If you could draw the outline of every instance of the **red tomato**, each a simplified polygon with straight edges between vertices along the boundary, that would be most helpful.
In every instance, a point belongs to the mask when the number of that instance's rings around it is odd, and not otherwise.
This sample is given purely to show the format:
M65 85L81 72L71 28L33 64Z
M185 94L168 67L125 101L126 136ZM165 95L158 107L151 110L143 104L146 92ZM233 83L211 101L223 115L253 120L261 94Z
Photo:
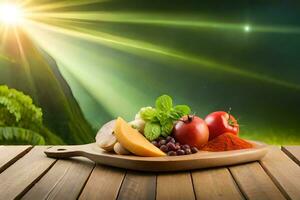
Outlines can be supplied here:
M209 129L209 140L210 140L226 132L229 132L233 134L238 135L239 131L239 126L236 119L231 115L226 112L222 111L218 111L212 113L207 116L206 115L205 121Z
M188 115L190 116L185 116L175 124L173 131L173 135L174 135L176 141L177 141L181 144L186 144L192 147L196 147L199 149L202 145L207 143L208 141L209 135L209 131L207 126L203 119L193 115Z

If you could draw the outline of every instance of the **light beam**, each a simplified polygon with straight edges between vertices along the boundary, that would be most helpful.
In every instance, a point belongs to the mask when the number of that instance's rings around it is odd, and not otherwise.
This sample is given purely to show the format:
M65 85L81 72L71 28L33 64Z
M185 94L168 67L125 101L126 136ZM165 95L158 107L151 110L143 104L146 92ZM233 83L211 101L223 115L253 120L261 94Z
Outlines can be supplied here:
M52 31L63 34L99 43L103 45L123 51L132 53L134 54L147 56L147 53L154 54L158 56L168 57L179 60L184 61L195 64L200 67L205 68L209 70L216 70L227 73L272 84L293 89L300 90L300 86L296 84L264 75L251 71L245 70L238 67L220 63L208 59L185 54L185 53L148 43L141 41L134 40L123 37L116 36L98 31L89 30L75 26L64 27L54 26L32 21L27 20L26 30L32 35L41 35L43 31ZM37 31L42 29L42 32Z

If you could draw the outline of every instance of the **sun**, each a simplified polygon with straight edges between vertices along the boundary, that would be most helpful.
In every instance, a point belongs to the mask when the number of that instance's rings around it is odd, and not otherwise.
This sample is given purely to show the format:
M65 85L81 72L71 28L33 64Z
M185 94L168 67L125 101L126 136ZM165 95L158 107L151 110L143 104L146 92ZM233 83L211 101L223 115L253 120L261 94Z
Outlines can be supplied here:
M0 19L2 23L9 25L16 25L20 23L23 19L24 15L23 11L20 6L13 4L4 4L0 5Z

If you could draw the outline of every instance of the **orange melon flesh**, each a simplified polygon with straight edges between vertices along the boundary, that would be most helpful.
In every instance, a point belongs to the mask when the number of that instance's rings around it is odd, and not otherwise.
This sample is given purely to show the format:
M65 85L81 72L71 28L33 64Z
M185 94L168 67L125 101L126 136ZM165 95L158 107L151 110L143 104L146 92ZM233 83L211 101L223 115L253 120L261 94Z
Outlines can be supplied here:
M147 140L142 134L135 129L130 126L127 122L120 117L119 116L116 122L114 133L119 143L132 153L139 156L149 157L153 157L164 156L167 155Z

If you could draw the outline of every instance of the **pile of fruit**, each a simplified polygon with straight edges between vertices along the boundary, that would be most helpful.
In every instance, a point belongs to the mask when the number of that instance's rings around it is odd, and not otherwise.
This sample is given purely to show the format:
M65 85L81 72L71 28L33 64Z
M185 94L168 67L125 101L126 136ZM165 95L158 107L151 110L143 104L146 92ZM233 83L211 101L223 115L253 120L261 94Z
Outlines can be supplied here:
M96 143L103 149L109 152L114 152L121 155L132 154L140 156L174 156L187 155L196 153L200 150L205 150L214 151L213 146L219 146L215 142L225 141L225 139L230 140L230 145L237 149L242 149L243 147L236 147L233 145L248 143L238 138L239 126L236 119L229 113L222 111L214 112L208 115L204 120L195 115L191 115L191 110L189 106L185 105L177 105L173 107L172 98L166 95L159 96L155 103L155 108L151 107L144 107L137 113L134 120L128 123L120 117L104 125L99 131L96 138ZM225 143L226 150L232 150ZM233 137L237 142L232 141ZM247 148L250 146L244 146Z

